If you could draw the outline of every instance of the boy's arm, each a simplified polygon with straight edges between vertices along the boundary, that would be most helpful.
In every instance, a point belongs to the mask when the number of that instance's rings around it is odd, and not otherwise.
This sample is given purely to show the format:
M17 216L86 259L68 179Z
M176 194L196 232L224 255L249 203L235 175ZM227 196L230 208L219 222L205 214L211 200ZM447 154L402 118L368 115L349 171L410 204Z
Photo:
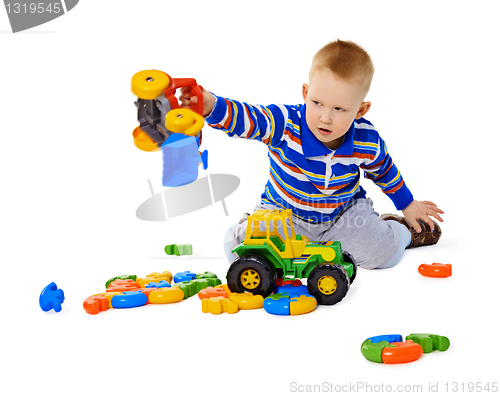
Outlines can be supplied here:
M421 228L416 219L421 219L430 225L431 229L434 230L434 224L432 220L429 216L432 216L442 222L443 221L439 214L445 213L432 202L428 201L418 201L413 199L413 196L403 180L402 176L388 153L385 142L378 136L378 149L377 154L372 162L360 165L365 170L365 177L374 181L393 202L397 209L402 211L405 217L411 225L417 232L421 232Z
M267 106L251 105L217 96L208 91L203 88L203 114L207 123L213 128L223 130L230 136L258 140L268 145L272 142L276 142L282 139L284 130L286 126L285 120L288 120L288 110L287 106L281 105L273 105ZM197 96L192 96L190 90L186 88L182 88L180 98L181 107L190 108L192 103L197 104Z
M253 105L224 98L215 95L215 105L211 113L207 116L206 121L211 128L223 130L228 135L232 137L237 137L260 141L268 145L281 139L286 125L285 120L288 119L288 111L286 106L280 105L271 105L267 106Z
M361 168L365 171L365 177L371 180L382 189L383 192L391 199L398 210L402 210L404 209L413 202L413 196L403 180L402 176L397 168L388 152L384 141L378 136L378 143L377 152L373 161L367 163L361 164Z

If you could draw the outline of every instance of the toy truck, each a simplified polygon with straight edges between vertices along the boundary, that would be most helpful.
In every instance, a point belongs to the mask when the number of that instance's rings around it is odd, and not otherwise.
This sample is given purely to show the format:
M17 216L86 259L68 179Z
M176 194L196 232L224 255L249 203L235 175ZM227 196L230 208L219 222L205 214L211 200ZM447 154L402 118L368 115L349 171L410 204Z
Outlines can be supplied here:
M245 238L242 243L232 251L239 256L230 267L227 274L227 284L232 292L249 292L267 297L273 290L277 276L287 279L307 278L307 285L309 293L317 299L319 305L332 305L341 301L347 293L351 284L356 276L357 268L348 254L342 251L340 242L336 241L317 242L309 241L307 237L295 234L292 219L292 210L258 210L248 217L248 223Z

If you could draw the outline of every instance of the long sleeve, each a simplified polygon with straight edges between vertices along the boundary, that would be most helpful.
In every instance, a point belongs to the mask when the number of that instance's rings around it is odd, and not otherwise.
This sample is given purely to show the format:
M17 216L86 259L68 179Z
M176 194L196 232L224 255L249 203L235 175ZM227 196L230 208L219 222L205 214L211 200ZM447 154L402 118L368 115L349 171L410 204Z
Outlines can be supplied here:
M385 142L378 136L378 142L377 153L373 161L368 163L362 164L361 167L365 173L365 177L371 180L382 189L383 192L391 199L398 210L403 210L413 201L413 197L410 191L406 185L401 174L389 154Z
M260 141L269 146L273 142L278 142L282 138L285 127L285 120L288 119L288 110L286 106L282 105L271 105L267 106L253 105L216 96L216 102L213 112L205 119L210 127L224 131L228 136Z

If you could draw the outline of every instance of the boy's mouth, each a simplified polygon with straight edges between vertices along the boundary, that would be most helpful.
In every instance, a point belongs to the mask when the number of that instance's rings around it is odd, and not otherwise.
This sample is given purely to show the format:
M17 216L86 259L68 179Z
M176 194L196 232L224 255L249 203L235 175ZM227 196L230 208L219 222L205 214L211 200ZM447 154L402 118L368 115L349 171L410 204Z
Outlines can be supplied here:
M327 135L331 133L331 131L327 129L323 128L318 128L319 132L324 135Z

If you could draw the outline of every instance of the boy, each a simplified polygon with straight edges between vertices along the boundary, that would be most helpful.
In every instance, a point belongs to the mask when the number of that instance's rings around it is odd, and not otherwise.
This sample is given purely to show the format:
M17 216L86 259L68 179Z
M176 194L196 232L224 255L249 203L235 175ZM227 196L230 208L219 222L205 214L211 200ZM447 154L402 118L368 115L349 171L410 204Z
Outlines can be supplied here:
M294 106L280 105L254 106L223 98L204 91L204 113L207 123L213 128L223 130L230 136L259 140L269 146L270 172L269 179L259 205L255 209L292 209L296 233L315 241L339 240L344 251L349 253L355 263L364 268L390 268L398 262L406 248L436 244L441 234L440 227L429 216L443 221L439 214L445 213L432 202L415 200L387 151L385 144L371 123L363 118L372 105L364 100L375 72L369 55L355 43L338 40L324 46L314 57L309 76L309 84L302 85L305 104ZM379 216L373 209L372 203L359 183L361 168L367 178L375 182L403 213L405 218L394 215ZM244 217L240 223L230 228L226 234L225 247L228 259L231 263L237 255L230 251L244 239L246 222ZM182 105L187 107L197 99L184 90L180 98Z

